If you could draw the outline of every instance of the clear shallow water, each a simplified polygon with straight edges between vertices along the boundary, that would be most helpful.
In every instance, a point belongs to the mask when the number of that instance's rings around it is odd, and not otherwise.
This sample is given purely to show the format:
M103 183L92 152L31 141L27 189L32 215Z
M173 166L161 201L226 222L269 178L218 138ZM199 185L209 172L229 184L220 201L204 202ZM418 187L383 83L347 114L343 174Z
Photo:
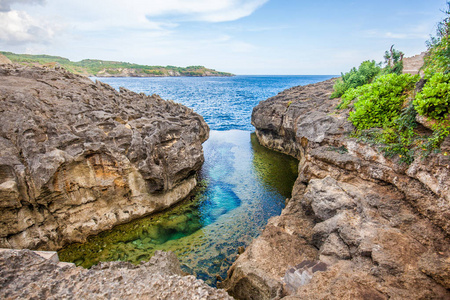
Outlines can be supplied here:
M250 122L252 109L261 101L273 96L282 91L293 86L310 84L336 77L331 75L322 75L312 76L301 75L297 76L245 76L223 77L165 77L157 78L153 77L145 78L93 78L109 84L118 89L121 85L135 92L149 94L158 94L164 99L169 99L192 108L201 115L213 130L227 130L231 129L254 130Z
M211 131L210 138L204 145L205 163L200 174L201 186L193 196L167 211L126 224L117 226L112 230L90 238L86 244L73 244L59 252L60 260L74 262L85 267L89 267L101 261L122 260L137 263L148 260L156 250L174 251L183 265L184 270L195 275L212 285L216 285L216 276L226 277L227 270L236 258L238 247L248 245L252 239L258 236L270 217L280 214L297 176L298 161L288 156L268 150L259 144L254 133L248 131L231 130L227 131Z
M259 235L270 217L279 215L285 203L285 199L289 197L297 175L298 161L288 156L264 148L258 142L250 122L252 108L263 100L295 85L313 83L333 77L331 76L238 76L234 77L206 78L179 77L175 78L102 78L101 80L117 88L123 86L131 90L148 94L158 93L165 99L172 99L192 108L203 116L212 129L209 140L204 143L205 162L200 175L201 184L192 196L166 211L125 224L117 226L111 230L89 238L85 244L73 244L59 251L60 259L88 267L101 261L121 260L136 263L148 260L156 250L174 251L183 265L184 270L204 280L211 285L216 285L218 276L225 278L226 272L236 257L239 246L249 246L252 239Z

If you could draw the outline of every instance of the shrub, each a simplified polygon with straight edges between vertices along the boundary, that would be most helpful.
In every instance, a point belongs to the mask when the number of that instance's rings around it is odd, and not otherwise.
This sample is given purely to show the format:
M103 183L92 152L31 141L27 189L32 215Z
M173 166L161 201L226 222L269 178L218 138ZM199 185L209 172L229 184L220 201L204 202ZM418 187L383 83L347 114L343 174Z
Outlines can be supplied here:
M360 65L358 69L352 68L348 73L342 74L340 79L338 79L333 87L334 91L331 96L331 98L335 98L340 97L349 89L358 87L371 82L376 75L380 73L381 67L373 60L371 61L365 61Z
M376 127L383 127L391 125L398 117L409 92L414 89L416 83L419 79L418 75L414 76L409 74L396 75L398 74L389 74L378 77L373 83L360 88L358 90L357 100L354 105L354 111L350 112L349 120L354 124L357 129L361 130Z
M414 105L416 110L420 115L427 116L433 119L437 120L441 120L446 119L450 112L450 74L436 73L431 76L431 77L426 83L420 93L418 93L414 101Z

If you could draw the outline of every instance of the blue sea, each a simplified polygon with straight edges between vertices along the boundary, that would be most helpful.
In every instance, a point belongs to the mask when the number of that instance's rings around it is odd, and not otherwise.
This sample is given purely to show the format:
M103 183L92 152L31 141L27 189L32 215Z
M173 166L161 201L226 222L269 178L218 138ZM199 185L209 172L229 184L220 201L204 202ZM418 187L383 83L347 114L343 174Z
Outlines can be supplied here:
M292 157L266 149L259 144L250 121L252 110L258 103L290 87L323 81L334 76L237 76L235 77L205 77L201 78L187 77L157 78L104 78L98 79L116 88L123 87L139 93L158 94L165 99L170 99L192 108L203 116L211 128L210 137L203 145L205 158L205 162L199 175L200 185L192 196L166 211L125 224L117 226L111 230L89 238L86 243L70 245L59 252L60 258L65 261L70 261L85 267L89 267L101 261L121 260L136 263L149 260L156 250L172 251L176 253L184 270L214 286L220 278L225 278L227 271L238 255L238 247L246 247L260 234L270 217L280 214L285 204L285 200L290 197L293 185L297 177L298 161Z
M307 76L267 76L245 76L223 77L166 77L158 78L154 77L146 78L93 78L109 84L115 88L124 87L138 93L142 92L149 95L156 94L160 95L163 99L170 100L186 105L204 117L212 130L228 130L232 129L247 130L255 130L250 122L252 109L261 101L273 96L284 90L294 86L311 84L329 79L336 76L327 75Z

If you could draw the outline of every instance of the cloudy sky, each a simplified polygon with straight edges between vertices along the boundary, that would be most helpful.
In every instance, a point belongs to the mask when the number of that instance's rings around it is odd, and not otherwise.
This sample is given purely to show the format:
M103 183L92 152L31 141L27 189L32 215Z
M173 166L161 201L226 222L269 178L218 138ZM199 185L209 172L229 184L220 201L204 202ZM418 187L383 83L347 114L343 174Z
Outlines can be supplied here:
M445 0L358 0L170 0L0 0L0 50L21 53L59 55L75 61L87 58L124 61L150 65L175 65L179 66L200 65L237 74L338 74L368 59L382 60L383 53L393 44L407 55L411 56L425 50L425 41L435 32L436 23L444 17Z

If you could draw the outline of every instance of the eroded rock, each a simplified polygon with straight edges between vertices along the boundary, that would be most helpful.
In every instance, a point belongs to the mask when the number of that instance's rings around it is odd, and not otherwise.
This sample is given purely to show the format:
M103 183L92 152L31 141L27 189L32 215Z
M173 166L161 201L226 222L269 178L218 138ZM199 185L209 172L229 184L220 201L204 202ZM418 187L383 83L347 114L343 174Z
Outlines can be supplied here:
M165 208L186 197L196 184L195 175L203 163L202 143L208 138L209 129L202 117L186 107L170 101L165 101L156 95L137 94L123 88L119 92L108 85L72 74L62 69L30 68L3 64L0 68L0 204L0 247L12 248L57 249L68 243L84 241L86 237L120 224Z
M8 250L0 252L0 298L5 299L181 299L233 299L224 291L213 288L191 275L184 277L178 260L173 252L165 252L157 251L150 261L136 265L126 262L113 262L101 263L88 270L71 264L61 264L54 260L46 259L29 250Z

